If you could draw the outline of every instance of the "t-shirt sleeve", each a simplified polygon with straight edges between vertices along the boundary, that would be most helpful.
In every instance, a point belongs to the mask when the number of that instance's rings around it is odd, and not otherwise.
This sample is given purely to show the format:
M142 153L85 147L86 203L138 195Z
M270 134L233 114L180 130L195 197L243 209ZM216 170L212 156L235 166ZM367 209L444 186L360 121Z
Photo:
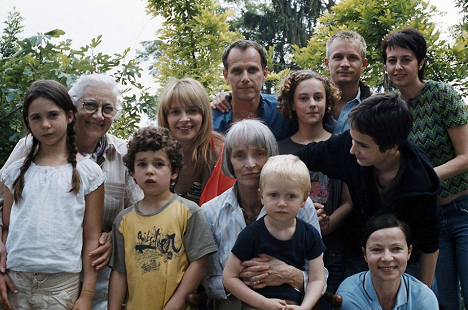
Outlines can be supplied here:
M81 159L78 163L78 169L82 182L84 185L84 194L85 196L97 189L99 186L105 182L106 178L105 174L97 164L89 159Z
M9 188L11 192L12 190L12 185L19 175L21 166L23 165L24 159L21 159L16 161L9 166L3 171L1 176L5 186Z
M196 209L195 207L190 208L192 213L191 217L187 220L187 228L184 237L184 243L188 259L191 262L197 260L206 255L216 252L216 246L210 229L207 222L204 214L201 208L195 205Z
M120 213L116 218L113 224L112 231L112 254L109 263L109 267L117 271L122 273L126 273L125 258L125 246L124 237L121 231L122 230L121 225L123 216ZM128 209L121 211L126 213Z
M321 255L325 250L326 248L318 231L312 225L305 223L304 223L306 231L307 241L308 246L307 249L306 256L307 260L312 260L316 258Z
M236 241L231 251L240 261L246 261L250 259L255 256L254 253L255 243L252 241L257 239L254 237L255 231L252 224L242 230L238 236Z

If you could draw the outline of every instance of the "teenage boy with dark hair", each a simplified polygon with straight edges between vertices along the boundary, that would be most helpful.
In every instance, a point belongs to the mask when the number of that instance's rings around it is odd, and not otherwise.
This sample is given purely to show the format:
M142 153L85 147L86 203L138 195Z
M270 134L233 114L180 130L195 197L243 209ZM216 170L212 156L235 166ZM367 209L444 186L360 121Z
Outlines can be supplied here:
M351 126L350 130L322 142L309 144L304 150L296 154L303 160L311 171L320 171L332 178L341 179L347 183L354 207L352 212L344 227L345 255L345 277L367 269L361 250L362 228L369 219L377 214L392 213L409 224L414 236L413 243L415 250L406 272L414 275L431 288L439 247L440 222L437 196L440 186L439 180L426 154L407 139L412 126L412 118L407 106L396 94L377 94L363 101L351 111L349 115Z

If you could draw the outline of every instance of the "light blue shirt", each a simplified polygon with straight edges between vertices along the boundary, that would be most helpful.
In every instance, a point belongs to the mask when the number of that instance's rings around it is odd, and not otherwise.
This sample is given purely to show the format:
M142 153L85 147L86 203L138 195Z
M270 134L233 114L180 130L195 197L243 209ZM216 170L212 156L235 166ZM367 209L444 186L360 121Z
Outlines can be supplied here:
M327 131L332 132L337 136L345 131L350 129L350 124L349 120L348 115L352 108L353 108L362 102L360 98L361 94L361 90L362 89L358 88L358 92L356 97L352 100L346 103L346 104L341 111L338 120L335 120L331 115L328 119L324 127Z
M376 293L373 284L370 271L365 271L349 277L340 285L337 291L343 298L342 310L382 310ZM391 310L438 310L439 308L437 300L434 293L424 284L412 276L405 273L401 277L400 287L397 293L395 307Z
M212 233L217 247L217 252L207 256L207 265L204 280L204 284L205 290L208 296L215 299L227 299L222 282L222 273L228 258L240 232L246 227L244 216L237 200L237 182L233 187L217 197L201 205ZM315 209L311 200L308 198L304 207L300 211L297 217L305 221L313 226L320 232L320 228ZM263 207L257 218L263 217L266 213Z

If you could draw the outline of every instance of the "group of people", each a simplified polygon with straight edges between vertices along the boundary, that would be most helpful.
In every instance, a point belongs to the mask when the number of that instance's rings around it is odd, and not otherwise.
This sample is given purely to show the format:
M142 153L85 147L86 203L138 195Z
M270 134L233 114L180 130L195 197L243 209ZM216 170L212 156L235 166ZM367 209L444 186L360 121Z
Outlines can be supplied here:
M310 309L319 302L322 310L331 307L319 299L325 290L343 295L343 309L455 309L460 309L460 282L464 298L468 301L468 271L465 265L468 219L468 120L462 100L448 84L424 79L427 47L422 33L409 27L389 34L382 42L382 59L397 93L375 94L359 77L367 65L365 40L355 32L341 31L328 38L324 63L330 74L330 79L309 70L292 71L281 80L277 97L260 93L268 72L265 49L255 42L240 39L227 47L223 55L223 75L232 92L218 94L212 103L202 85L192 78L174 79L167 83L159 99L158 127L148 126L136 131L128 143L107 132L121 109L116 82L104 74L82 75L68 91L55 81L36 81L26 92L23 108L23 120L28 134L16 146L1 171L2 225L0 248L0 299L3 309L121 309L124 303L128 309L186 309L188 293L198 292L209 297L208 307L219 309Z

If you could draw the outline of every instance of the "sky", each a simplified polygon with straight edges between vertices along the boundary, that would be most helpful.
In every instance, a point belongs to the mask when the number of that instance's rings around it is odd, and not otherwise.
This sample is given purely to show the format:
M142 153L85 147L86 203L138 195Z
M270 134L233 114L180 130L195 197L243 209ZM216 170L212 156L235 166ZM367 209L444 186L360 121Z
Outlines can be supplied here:
M0 20L5 21L8 13L15 7L21 14L24 19L24 27L23 37L34 35L38 32L44 33L57 28L64 30L66 34L61 38L72 39L75 48L88 44L95 37L102 34L102 42L98 51L110 54L123 52L128 46L133 50L139 47L139 41L154 39L156 31L161 25L161 19L153 18L145 13L146 1L140 0L13 0L0 0Z
M131 52L129 57L133 58L136 49L140 48L139 41L156 39L156 30L161 27L162 22L161 18L154 18L146 14L145 7L148 1L140 0L0 0L0 21L5 21L8 13L15 7L21 14L24 19L24 30L22 37L34 36L38 32L44 33L59 28L66 32L62 39L72 39L72 47L77 48L89 44L93 38L102 35L102 42L96 51L109 54L120 53L130 46ZM442 11L450 11L444 16L439 16L437 23L441 29L448 35L448 27L454 24L460 19L454 7L453 0L429 0L429 2L437 7ZM143 84L152 82L151 78L145 78ZM1 29L5 28L3 23Z

